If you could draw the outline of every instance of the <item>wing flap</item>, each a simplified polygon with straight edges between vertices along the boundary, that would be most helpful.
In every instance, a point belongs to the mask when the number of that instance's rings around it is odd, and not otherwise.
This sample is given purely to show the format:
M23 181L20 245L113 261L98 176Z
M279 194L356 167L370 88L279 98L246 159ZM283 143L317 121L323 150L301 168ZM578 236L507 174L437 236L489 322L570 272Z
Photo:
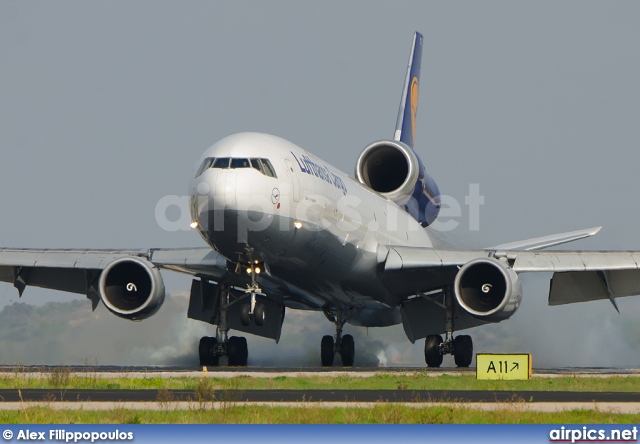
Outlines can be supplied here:
M602 274L597 271L575 272L566 272L554 273L551 282L549 297L549 305L553 306L598 300L603 300L620 297L640 295L640 270L612 270ZM607 287L612 293L608 292Z
M85 270L76 268L32 267L24 267L21 276L24 286L31 286L56 290L80 294L88 294L87 277ZM2 266L0 269L0 281L11 283L20 291L20 284L16 285L14 271L13 267Z

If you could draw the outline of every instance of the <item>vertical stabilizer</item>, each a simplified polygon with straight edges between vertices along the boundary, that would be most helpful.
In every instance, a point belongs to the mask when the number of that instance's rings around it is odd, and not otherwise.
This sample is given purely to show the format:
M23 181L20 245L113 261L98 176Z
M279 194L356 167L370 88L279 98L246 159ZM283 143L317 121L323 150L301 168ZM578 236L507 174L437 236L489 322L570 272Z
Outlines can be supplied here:
M419 81L423 41L423 36L419 32L415 32L411 52L398 115L394 137L394 140L400 141L413 148L416 128L416 117L417 113Z

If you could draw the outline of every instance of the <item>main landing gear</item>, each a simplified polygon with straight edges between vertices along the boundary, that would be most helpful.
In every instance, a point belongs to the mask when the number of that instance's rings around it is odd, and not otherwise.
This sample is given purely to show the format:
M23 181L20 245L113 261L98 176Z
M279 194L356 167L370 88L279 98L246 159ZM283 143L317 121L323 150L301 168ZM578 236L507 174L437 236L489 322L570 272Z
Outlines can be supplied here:
M353 366L355 354L355 344L353 336L348 334L343 336L342 331L347 318L344 317L341 309L336 314L325 308L323 312L329 321L333 322L336 326L336 337L328 335L323 336L321 343L321 362L323 367L329 367L333 366L335 355L340 353L343 366L348 367Z
M440 367L442 363L445 354L453 354L455 363L459 367L469 367L473 358L473 347L472 338L467 335L460 335L453 338L453 308L452 287L445 287L442 293L443 302L441 303L432 298L431 301L445 309L446 317L445 323L446 335L444 341L441 335L430 335L426 337L424 350L425 360L428 367Z
M200 365L205 366L216 366L220 365L220 361L226 358L228 366L246 366L248 357L248 348L246 338L234 336L230 337L225 341L224 339L219 339L219 329L215 337L202 337L199 344Z
M444 354L454 354L455 364L459 367L469 367L472 361L473 355L473 349L472 338L467 335L460 335L451 340L451 336L448 332L447 340L443 341L442 335L428 335L425 341L425 360L428 367L440 367L443 361Z

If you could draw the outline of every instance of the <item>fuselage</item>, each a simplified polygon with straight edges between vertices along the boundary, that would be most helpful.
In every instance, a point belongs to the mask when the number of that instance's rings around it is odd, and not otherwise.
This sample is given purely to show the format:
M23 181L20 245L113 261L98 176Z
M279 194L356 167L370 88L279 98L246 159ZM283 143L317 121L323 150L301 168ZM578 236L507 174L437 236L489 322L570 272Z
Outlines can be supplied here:
M222 139L205 151L197 163L189 186L191 213L200 234L208 244L231 263L254 261L264 263L268 275L261 275L260 280L271 296L282 301L285 306L311 309L347 307L353 311L350 323L372 326L400 323L398 303L381 283L377 276L378 250L385 245L433 246L428 232L413 218L394 203L344 173L292 143L278 137L259 133L240 133Z

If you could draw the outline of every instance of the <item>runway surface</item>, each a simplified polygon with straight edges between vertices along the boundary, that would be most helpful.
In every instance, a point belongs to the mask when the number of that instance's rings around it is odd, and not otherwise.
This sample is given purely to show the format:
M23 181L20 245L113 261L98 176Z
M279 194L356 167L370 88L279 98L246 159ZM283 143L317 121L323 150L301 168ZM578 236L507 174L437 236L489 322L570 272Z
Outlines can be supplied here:
M1 389L0 394L0 410L43 406L55 409L107 410L117 408L153 410L176 409L188 409L205 404L210 408L226 408L232 405L247 405L312 408L335 408L346 407L371 408L387 403L391 403L417 408L439 406L461 407L487 410L510 409L551 412L580 409L589 410L594 409L605 412L640 414L640 392L503 391L455 390L216 390L203 401L193 390L114 389L110 390L76 389ZM97 378L157 378L196 377L230 378L239 376L259 378L326 376L370 377L381 374L418 374L425 377L475 375L475 368L421 368L417 367L387 368L362 367L350 368L335 367L330 368L215 367L206 369L190 366L160 366L152 367L130 366L10 366L0 366L0 377L49 378L53 373L62 371L74 376ZM600 368L564 368L560 369L534 369L533 378L576 377L599 378L640 375L640 369Z
M283 375L294 377L324 375L322 376L342 375L346 376L363 377L384 373L401 374L413 374L418 373L428 376L475 374L475 368L444 367L440 368L412 367L225 367L209 367L205 370L212 376L223 377L245 376L271 378ZM181 376L186 377L203 375L203 367L197 366L125 366L103 365L96 366L82 365L63 366L59 365L0 365L0 373L19 374L47 374L60 369L67 369L75 374L91 374L91 376L116 377L123 375L142 375L162 377ZM640 369L632 368L574 367L564 368L533 368L533 377L576 376L602 376L640 375Z
M640 403L640 393L609 392L525 391L435 390L217 390L212 393L211 400L245 403L322 403L327 402L366 403L421 403L425 402L438 403L503 403L507 402L550 403L605 403L609 402L624 403ZM198 401L198 393L193 390L170 390L136 389L99 390L87 389L0 389L0 402L53 402L57 401L76 402L109 402L113 403L130 402L186 401Z

